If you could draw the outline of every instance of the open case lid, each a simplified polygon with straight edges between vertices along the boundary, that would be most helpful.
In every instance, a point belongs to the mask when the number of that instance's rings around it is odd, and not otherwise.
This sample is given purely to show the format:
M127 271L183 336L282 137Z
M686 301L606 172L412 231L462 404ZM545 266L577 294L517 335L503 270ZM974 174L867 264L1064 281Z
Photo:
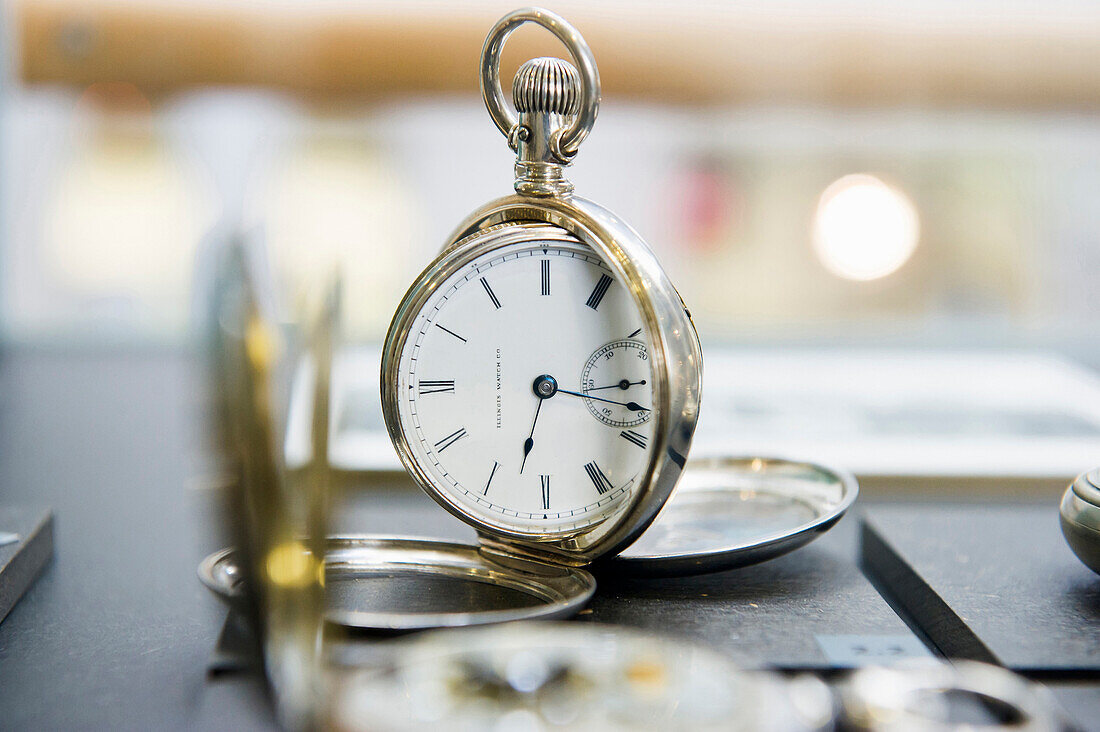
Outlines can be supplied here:
M198 574L204 584L250 618L258 628L270 675L277 678L281 657L312 645L317 630L303 620L315 615L342 626L386 630L472 625L530 618L554 618L572 615L591 597L596 583L583 569L532 562L524 569L504 566L487 558L476 546L398 537L347 537L325 540L325 528L331 508L328 459L332 355L339 326L338 287L331 288L316 323L308 323L303 338L306 351L298 363L304 376L294 379L309 395L304 404L310 418L308 447L286 463L276 448L285 414L275 375L285 343L280 333L301 323L281 323L272 308L263 306L257 294L271 284L265 267L248 265L248 258L257 252L237 243L228 247L213 290L210 317L210 357L215 404L211 424L222 454L234 469L228 523L238 546L212 554L201 563Z
M328 538L325 557L326 620L340 626L371 630L396 631L481 625L527 619L550 619L571 617L585 605L595 591L596 581L586 570L562 567L539 573L524 572L499 565L485 558L474 545L430 539L389 536L351 535ZM234 608L243 605L245 594L236 550L226 549L209 555L198 568L202 583Z

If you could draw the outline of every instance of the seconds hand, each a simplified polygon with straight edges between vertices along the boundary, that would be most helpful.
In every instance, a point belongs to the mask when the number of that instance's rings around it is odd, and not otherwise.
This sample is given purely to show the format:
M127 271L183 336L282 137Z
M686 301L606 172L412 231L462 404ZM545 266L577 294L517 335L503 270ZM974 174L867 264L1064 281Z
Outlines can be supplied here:
M635 402L631 401L625 403L621 402L571 391L564 390L559 388L557 393L561 393L588 399L604 402L626 407L629 411L652 411L648 408L643 407Z
M635 382L631 382L625 379L624 379L617 383L608 386L594 387L587 390L589 392L597 390L602 390L616 388L624 390L634 385L644 385L647 383L645 379Z

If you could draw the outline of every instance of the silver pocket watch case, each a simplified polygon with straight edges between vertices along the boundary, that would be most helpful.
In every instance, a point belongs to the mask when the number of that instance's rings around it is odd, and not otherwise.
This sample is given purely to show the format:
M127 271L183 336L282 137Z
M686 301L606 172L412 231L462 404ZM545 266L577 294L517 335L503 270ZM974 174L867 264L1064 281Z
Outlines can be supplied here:
M484 205L458 226L439 255L414 282L396 312L383 351L381 381L383 415L392 441L409 475L432 499L478 532L478 545L453 544L436 540L369 536L330 537L324 563L327 620L343 626L389 631L569 617L591 598L597 583L586 567L597 561L627 574L678 575L731 569L775 557L807 543L838 521L859 492L852 476L810 464L770 458L736 458L687 462L701 399L702 355L699 340L684 303L652 252L633 229L601 206L575 196L563 173L595 121L600 98L599 78L591 52L578 32L562 18L542 9L523 9L504 16L489 33L481 57L482 92L490 115L517 155L515 194ZM642 317L651 395L649 439L634 444L646 451L640 469L623 498L595 520L566 531L514 530L481 518L444 489L411 447L400 418L402 352L417 318L443 283L477 257L526 239L557 241L595 253ZM509 34L528 21L545 27L566 45L580 71L557 59L536 59L522 66L512 87L518 116L506 106L499 78L500 53ZM233 552L227 550L208 557L200 567L200 578L211 590L231 602L241 595Z

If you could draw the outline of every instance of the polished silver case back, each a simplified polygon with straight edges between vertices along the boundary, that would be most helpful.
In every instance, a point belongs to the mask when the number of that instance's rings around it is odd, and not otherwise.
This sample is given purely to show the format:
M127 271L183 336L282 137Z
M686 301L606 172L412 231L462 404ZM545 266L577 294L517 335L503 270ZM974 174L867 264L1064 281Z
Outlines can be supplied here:
M609 561L615 572L649 576L679 576L728 570L766 561L808 544L838 522L858 497L858 483L851 473L807 462L765 457L728 457L689 461L676 493L642 537Z
M698 417L702 376L702 357L698 336L680 297L649 248L635 231L607 210L587 200L572 196L535 198L516 194L493 202L472 214L458 227L439 256L416 280L399 307L387 337L382 360L382 405L387 428L402 462L416 481L439 504L478 531L483 550L499 562L531 560L579 566L624 549L646 529L669 498L684 467ZM447 497L414 457L399 421L397 385L400 355L417 316L434 291L461 267L484 252L526 240L557 239L581 241L599 255L629 293L644 321L653 387L653 438L648 449L647 464L632 497L611 517L591 527L572 533L537 535L505 531L482 522Z

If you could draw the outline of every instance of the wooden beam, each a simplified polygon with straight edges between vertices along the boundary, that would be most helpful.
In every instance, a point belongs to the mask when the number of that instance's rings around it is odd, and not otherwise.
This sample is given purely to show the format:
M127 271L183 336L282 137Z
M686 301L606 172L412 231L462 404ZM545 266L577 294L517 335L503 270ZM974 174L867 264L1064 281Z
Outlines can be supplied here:
M1100 11L1075 16L973 15L911 17L880 12L873 17L794 15L730 7L718 13L668 11L656 5L631 14L577 8L566 13L583 32L597 55L606 95L624 95L662 103L756 103L894 106L1094 109L1100 105ZM288 11L286 5L122 2L107 0L24 0L13 7L18 75L25 83L82 86L104 81L125 81L153 95L204 85L256 85L322 98L357 98L447 92L474 94L477 90L477 59L486 31L500 13L495 7L475 14L466 10L447 17L403 10L401 5L308 10L309 2ZM506 50L506 72L534 54L564 55L551 37L524 28Z

